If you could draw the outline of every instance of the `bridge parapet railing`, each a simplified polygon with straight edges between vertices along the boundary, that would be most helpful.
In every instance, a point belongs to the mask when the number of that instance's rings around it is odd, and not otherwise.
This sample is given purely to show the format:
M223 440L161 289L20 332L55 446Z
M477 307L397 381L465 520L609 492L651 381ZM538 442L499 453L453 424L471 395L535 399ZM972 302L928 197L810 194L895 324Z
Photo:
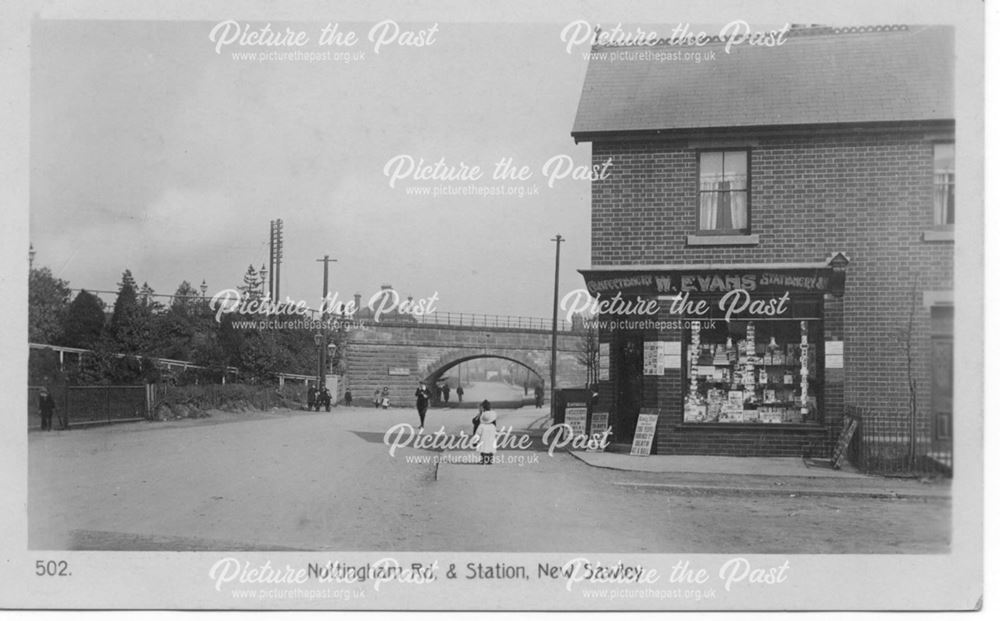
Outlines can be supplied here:
M382 317L380 323L386 324L390 323L464 327L520 330L551 331L552 327L552 320L536 317L445 312L436 312L423 315L407 316L403 318L394 318ZM558 331L563 332L571 331L573 327L571 322L564 320L557 320L556 325Z

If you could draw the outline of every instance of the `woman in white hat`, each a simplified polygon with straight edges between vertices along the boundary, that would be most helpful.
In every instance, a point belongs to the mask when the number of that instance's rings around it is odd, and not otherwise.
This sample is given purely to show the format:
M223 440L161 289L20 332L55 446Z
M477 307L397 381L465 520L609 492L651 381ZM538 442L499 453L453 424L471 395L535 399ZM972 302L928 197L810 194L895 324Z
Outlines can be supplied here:
M477 450L480 454L481 458L481 464L487 465L493 463L493 458L497 448L496 414L490 408L489 404L485 404L476 435L478 439Z

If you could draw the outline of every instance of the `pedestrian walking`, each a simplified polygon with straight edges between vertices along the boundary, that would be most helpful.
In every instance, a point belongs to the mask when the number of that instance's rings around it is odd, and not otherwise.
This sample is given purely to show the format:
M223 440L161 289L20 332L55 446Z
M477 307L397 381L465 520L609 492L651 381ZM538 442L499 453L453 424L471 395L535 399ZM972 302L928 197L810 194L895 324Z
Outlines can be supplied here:
M426 413L431 395L424 382L420 382L415 394L416 400L416 405L420 423L418 432L423 432Z
M346 388L344 395L344 402L347 407L351 407L353 400L353 396L350 388Z
M535 390L535 400L536 408L542 408L544 401L544 390L541 385L536 385Z
M381 404L381 390L377 387L374 392L373 401L373 407L379 408Z
M459 385L456 389L456 393L458 400L459 403L462 403L464 394L465 391L461 385Z
M484 409L476 436L477 440L477 450L480 454L481 464L486 465L492 464L497 447L497 443L496 414L490 409ZM487 402L484 408L490 408Z
M321 393L320 400L325 409L326 412L330 412L332 403L332 396L331 392L328 387L324 386ZM319 409L317 406L317 411Z
M315 405L317 397L317 392L316 388L312 385L310 385L307 392L307 406L308 410L312 411Z
M381 401L382 409L389 409L390 405L389 396L390 391L388 386L384 386L382 390L382 394Z
M445 403L448 403L450 398L450 394L451 390L449 385L445 384L443 387L443 399Z
M52 427L52 417L55 410L55 402L48 390L46 386L39 391L39 410L41 418L41 429L48 432Z

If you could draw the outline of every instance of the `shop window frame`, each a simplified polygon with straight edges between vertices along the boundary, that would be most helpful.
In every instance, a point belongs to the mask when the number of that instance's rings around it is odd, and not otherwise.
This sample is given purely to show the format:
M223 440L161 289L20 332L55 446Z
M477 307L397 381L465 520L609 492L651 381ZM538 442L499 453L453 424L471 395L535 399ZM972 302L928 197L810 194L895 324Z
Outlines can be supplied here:
M775 321L798 322L804 320L818 323L813 331L817 335L815 344L810 343L816 352L816 370L814 382L816 401L816 420L808 422L769 423L751 422L728 422L710 421L702 422L684 421L684 406L690 381L690 327L681 328L681 387L680 400L682 409L680 422L674 429L757 430L817 430L826 428L827 419L826 410L825 343L825 305L823 296L819 296L798 296L791 299L803 302L817 303L817 311L814 317L793 317L762 320L756 319L752 321ZM692 299L704 299L711 304L718 299L712 296L692 296ZM733 321L749 321L743 318L737 319ZM710 320L706 318L699 321Z

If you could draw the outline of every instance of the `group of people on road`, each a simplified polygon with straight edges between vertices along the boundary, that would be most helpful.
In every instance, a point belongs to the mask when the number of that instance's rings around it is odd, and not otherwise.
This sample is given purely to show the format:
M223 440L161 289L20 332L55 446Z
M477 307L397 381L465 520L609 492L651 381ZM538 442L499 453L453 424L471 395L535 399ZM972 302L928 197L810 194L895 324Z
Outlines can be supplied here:
M325 407L325 411L329 412L332 404L332 395L328 387L324 386L322 389L318 389L314 386L310 385L307 394L307 406L309 410L319 411L321 407ZM346 402L346 394L345 399Z
M496 414L492 410L491 404L487 399L480 403L478 414L472 419L473 425L473 441L480 456L480 463L485 465L492 464L497 444ZM426 415L431 399L431 393L425 382L420 381L415 392L416 404L419 421L418 433L423 433L426 420ZM460 400L464 392L459 386L458 392Z
M449 403L452 389L450 385L446 382L441 384L435 384L433 391L433 397L436 402ZM456 387L455 391L459 403L462 403L465 392L463 387L460 385Z

